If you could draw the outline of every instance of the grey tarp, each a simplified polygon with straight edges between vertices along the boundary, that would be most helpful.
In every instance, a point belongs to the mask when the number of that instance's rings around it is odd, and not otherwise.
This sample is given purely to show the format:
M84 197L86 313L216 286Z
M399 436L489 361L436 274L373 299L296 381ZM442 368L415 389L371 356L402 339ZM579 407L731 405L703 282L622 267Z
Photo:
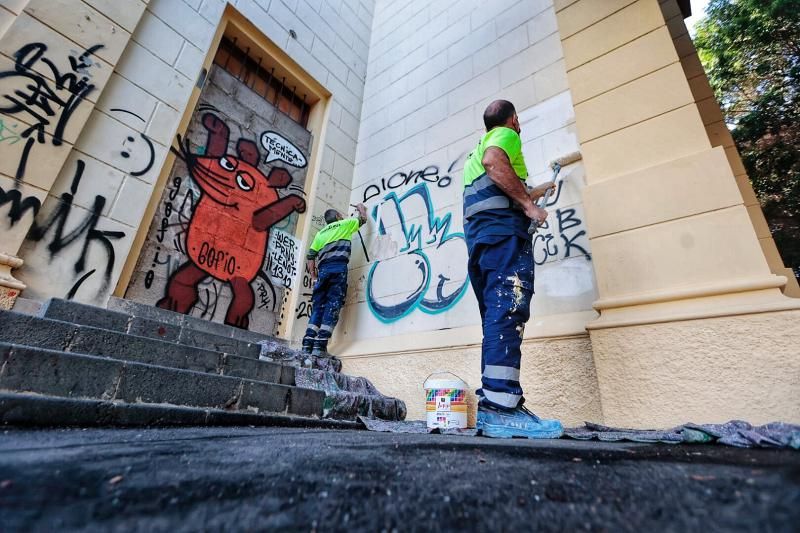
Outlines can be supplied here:
M478 432L473 428L460 429L452 428L450 429L428 428L426 422L421 420L405 421L395 421L379 420L363 416L359 416L358 420L367 427L368 430L378 432L403 433L413 433L417 434L432 433L436 433L452 435L475 436Z
M324 404L324 416L328 418L347 419L355 420L358 415L373 418L389 420L403 420L406 415L405 403L400 400L382 395L367 378L354 377L339 373L306 368L297 368L295 372L295 384L301 387L322 390L327 394Z
M335 372L340 372L342 365L341 360L335 357L322 357L310 356L288 346L285 343L271 339L267 339L257 343L261 346L260 355L260 359L298 367L304 367Z
M323 406L323 417L328 418L350 420L354 420L359 416L390 420L403 420L406 415L406 405L400 400L385 396L366 378L349 376L340 372L342 364L340 359L333 357L318 357L307 355L280 342L269 340L261 341L261 359L295 367L295 386L323 391L326 396Z
M774 422L759 426L754 426L744 421L733 420L723 424L701 424L689 423L666 430L645 430L613 428L586 422L584 427L565 429L565 436L576 439L587 440L595 439L605 441L662 442L669 443L717 443L733 446L750 448L767 447L800 449L800 426L781 422Z
M754 426L746 422L733 420L723 424L699 424L689 423L666 430L653 430L614 428L586 422L583 427L565 428L564 437L582 440L597 440L610 442L621 441L676 444L689 443L715 443L733 446L751 448L767 447L800 449L800 426L781 422L774 422L759 426ZM430 430L424 421L407 421L401 422L370 419L362 416L358 419L371 431L402 433L438 433L464 435L476 435L476 429L454 430Z

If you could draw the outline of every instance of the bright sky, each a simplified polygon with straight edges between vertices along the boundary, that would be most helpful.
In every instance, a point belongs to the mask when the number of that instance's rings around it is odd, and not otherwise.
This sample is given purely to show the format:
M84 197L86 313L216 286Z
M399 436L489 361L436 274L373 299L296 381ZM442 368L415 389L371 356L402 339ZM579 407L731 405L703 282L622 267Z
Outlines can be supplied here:
M691 4L692 16L686 19L685 22L692 37L694 37L695 32L694 29L694 25L699 19L703 17L706 7L710 0L691 0Z

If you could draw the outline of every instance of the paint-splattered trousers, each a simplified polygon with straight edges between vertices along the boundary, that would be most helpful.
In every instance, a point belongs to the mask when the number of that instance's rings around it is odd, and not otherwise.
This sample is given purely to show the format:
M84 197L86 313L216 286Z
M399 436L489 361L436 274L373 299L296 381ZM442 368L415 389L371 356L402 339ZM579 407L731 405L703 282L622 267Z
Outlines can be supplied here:
M313 350L318 351L326 351L328 342L335 326L338 321L340 313L345 301L347 289L347 272L327 272L321 269L313 289L311 304L312 310L309 320L308 326L303 339L303 349L307 351Z
M499 236L486 243L477 243L470 247L468 272L478 303L482 321L483 334L481 367L482 373L482 388L476 391L481 403L503 408L513 408L522 402L522 389L519 383L522 339L525 325L530 316L530 305L533 292L533 262L531 241L517 236Z

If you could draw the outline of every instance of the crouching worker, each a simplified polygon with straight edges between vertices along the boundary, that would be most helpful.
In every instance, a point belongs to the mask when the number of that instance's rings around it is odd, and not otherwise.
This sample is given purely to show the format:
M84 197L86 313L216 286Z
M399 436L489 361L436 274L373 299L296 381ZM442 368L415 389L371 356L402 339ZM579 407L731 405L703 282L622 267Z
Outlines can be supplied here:
M524 407L523 392L520 383L521 346L525 325L529 318L533 284L532 238L527 232L532 219L541 224L547 217L547 212L533 203L545 193L551 184L528 190L525 183L528 174L522 152L519 121L513 105L508 101L496 100L487 107L483 116L486 129L476 148L469 154L464 167L464 228L468 254L468 274L480 308L483 335L481 366L483 387L476 392L479 398L477 428L484 436L497 437L559 438L563 431L560 421L541 419Z
M311 303L312 309L308 325L302 344L303 352L323 356L327 355L327 345L338 319L346 298L348 265L351 252L351 238L367 220L366 209L362 203L356 206L358 218L344 218L342 214L334 209L327 210L324 215L327 225L316 234L307 255L307 267L315 281Z

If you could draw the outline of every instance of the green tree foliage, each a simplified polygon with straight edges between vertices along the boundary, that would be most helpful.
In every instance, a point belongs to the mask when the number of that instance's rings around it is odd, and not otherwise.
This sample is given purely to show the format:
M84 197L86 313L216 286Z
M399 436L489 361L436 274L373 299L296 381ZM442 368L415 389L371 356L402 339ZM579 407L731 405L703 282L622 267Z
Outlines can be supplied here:
M759 198L784 261L800 278L800 0L711 0L704 19L698 24L695 45L718 98L756 193Z

